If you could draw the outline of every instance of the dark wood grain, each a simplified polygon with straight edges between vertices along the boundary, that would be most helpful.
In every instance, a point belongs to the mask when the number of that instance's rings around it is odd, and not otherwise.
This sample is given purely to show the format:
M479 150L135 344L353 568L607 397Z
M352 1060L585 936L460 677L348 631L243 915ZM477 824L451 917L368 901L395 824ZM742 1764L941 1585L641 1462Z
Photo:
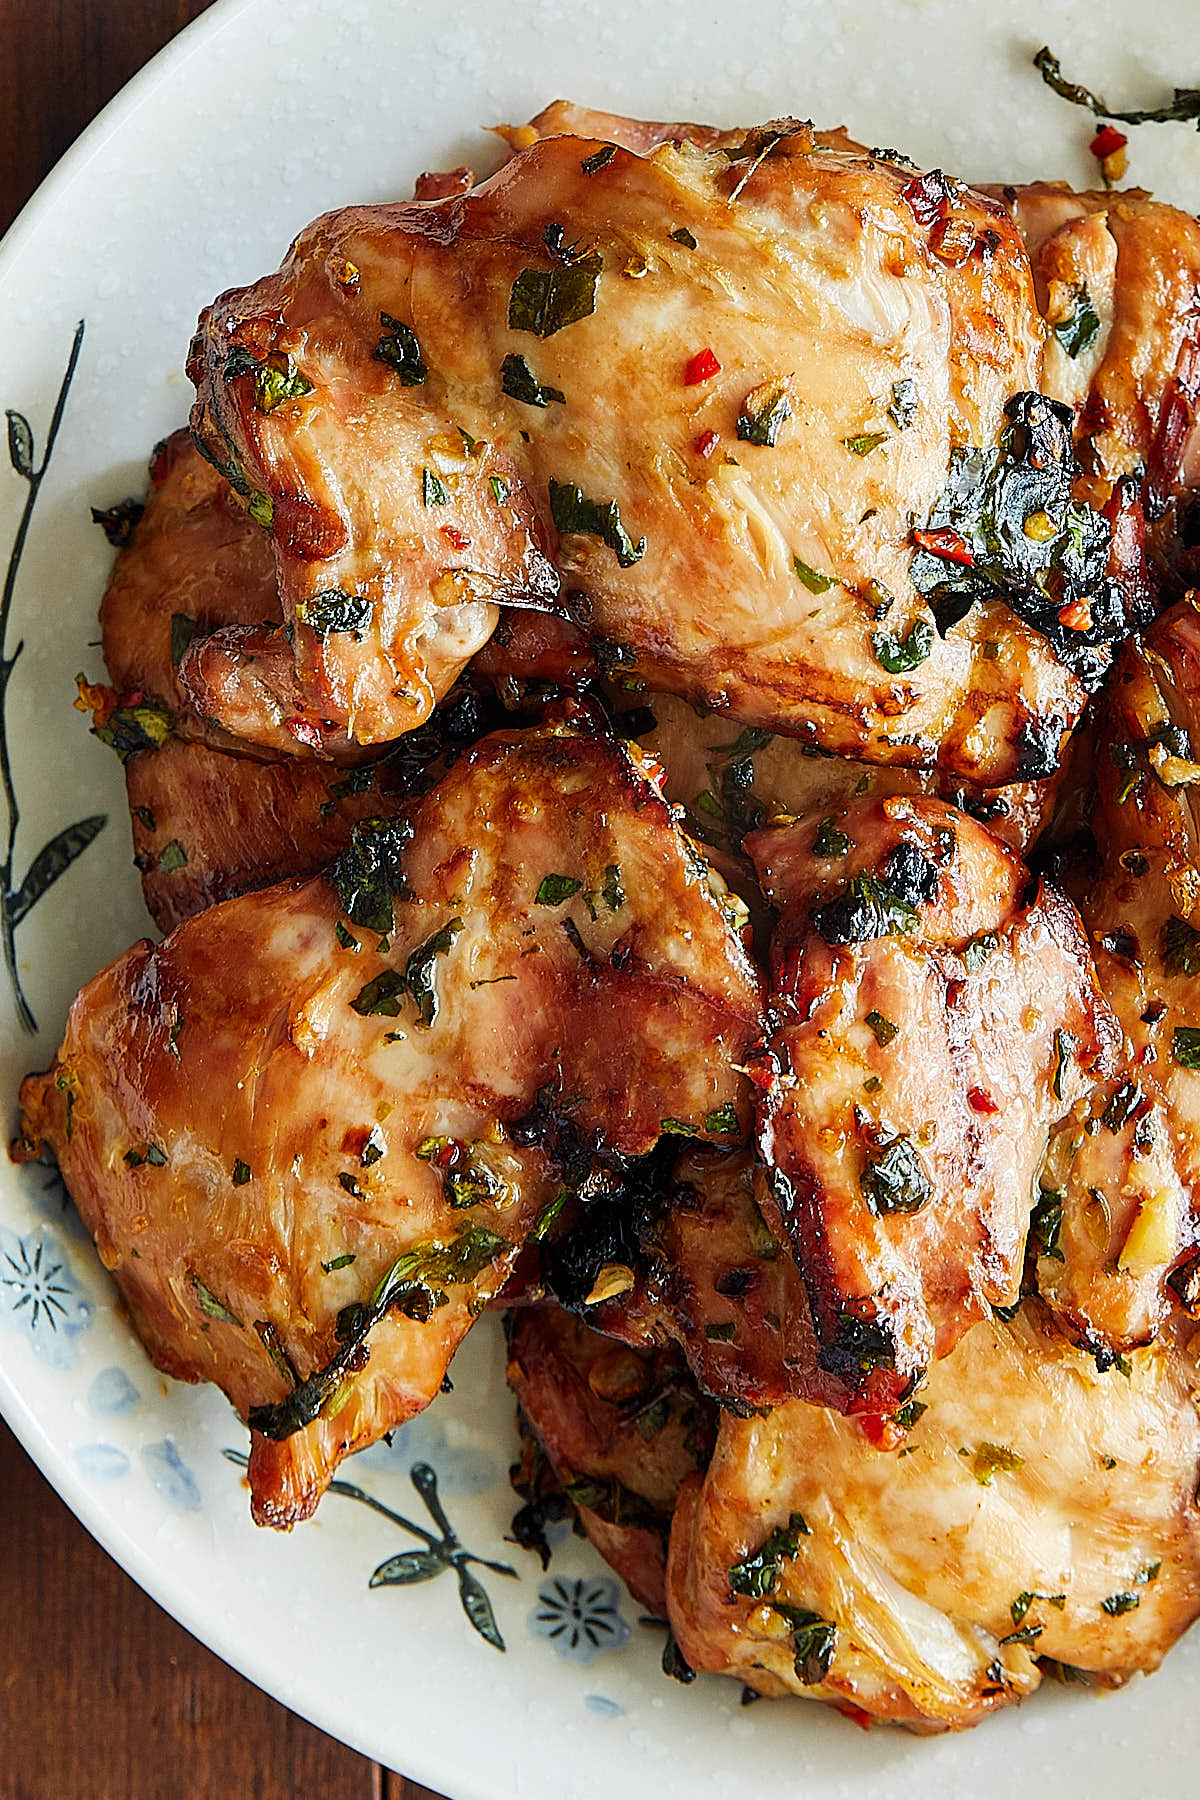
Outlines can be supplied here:
M141 1592L88 1536L0 1423L0 1800L310 1800L437 1800L437 1796L379 1768L285 1711L203 1649ZM37 185L96 112L159 48L207 7L208 0L0 0L0 231L6 228Z

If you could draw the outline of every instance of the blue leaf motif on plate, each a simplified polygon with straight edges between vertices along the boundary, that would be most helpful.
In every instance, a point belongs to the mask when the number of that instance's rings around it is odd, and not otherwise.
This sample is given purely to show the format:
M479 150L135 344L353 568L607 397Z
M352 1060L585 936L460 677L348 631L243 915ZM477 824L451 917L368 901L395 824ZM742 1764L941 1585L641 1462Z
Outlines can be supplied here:
M629 1640L631 1629L619 1610L619 1590L616 1581L606 1578L568 1580L556 1577L539 1588L537 1607L530 1616L529 1625L534 1635L548 1639L560 1656L586 1666L591 1664L599 1651L622 1649Z
M164 1440L146 1445L141 1452L141 1460L154 1489L169 1507L176 1511L198 1510L202 1504L200 1491L194 1476L181 1457L173 1437L167 1436Z
M82 1475L88 1480L99 1483L107 1483L122 1479L128 1472L130 1465L128 1456L117 1447L100 1442L81 1445L75 1452L76 1463Z
M21 1237L0 1228L0 1322L25 1336L39 1360L54 1370L68 1370L78 1362L78 1336L91 1324L92 1306L71 1270L66 1253L55 1233L43 1228Z
M123 1417L135 1410L140 1403L140 1392L123 1369L114 1365L101 1370L93 1379L88 1392L88 1407L96 1417Z

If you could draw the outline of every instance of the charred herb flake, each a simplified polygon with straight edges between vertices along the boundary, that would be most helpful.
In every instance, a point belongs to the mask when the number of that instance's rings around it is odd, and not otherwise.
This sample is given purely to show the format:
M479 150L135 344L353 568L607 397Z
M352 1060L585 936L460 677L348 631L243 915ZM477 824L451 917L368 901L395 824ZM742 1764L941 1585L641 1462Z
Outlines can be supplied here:
M386 312L381 312L380 318L384 331L373 354L374 358L386 364L398 375L404 386L420 385L426 380L427 372L417 337L411 327Z
M877 1216L914 1213L924 1207L932 1196L932 1186L919 1153L908 1137L899 1135L868 1154L860 1179L860 1186L870 1211Z
M592 251L557 263L550 270L526 269L517 277L510 294L508 321L510 329L528 332L543 339L595 312L598 282L604 262L598 252Z
M646 549L645 536L634 543L622 523L617 503L611 500L605 503L585 498L579 486L550 479L549 487L551 513L556 529L564 535L573 533L597 537L612 550L622 568L629 568L644 556Z
M296 608L296 617L322 636L343 632L361 632L369 624L372 613L372 602L368 597L331 587L301 601Z
M566 404L563 390L539 382L525 358L519 354L511 353L506 355L501 366L503 392L522 403L539 408L546 408L553 402Z
M810 1535L810 1529L800 1512L792 1512L786 1526L775 1528L756 1552L748 1555L729 1569L729 1585L733 1593L756 1599L767 1597L775 1591L783 1561L798 1555L801 1537Z

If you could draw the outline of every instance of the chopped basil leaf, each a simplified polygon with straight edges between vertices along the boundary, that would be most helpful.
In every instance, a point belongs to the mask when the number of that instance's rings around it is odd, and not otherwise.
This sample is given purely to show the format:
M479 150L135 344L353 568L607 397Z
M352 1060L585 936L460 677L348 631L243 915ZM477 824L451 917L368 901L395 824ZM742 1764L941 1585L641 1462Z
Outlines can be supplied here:
M364 1198L364 1191L354 1175L349 1172L340 1172L338 1176L339 1183L347 1193L356 1198Z
M736 434L739 440L761 447L774 447L784 425L792 416L793 411L789 383L786 378L778 377L760 384L748 394L736 421Z
M133 808L134 814L145 828L153 833L157 828L155 816L150 808L139 804Z
M172 731L172 715L154 701L134 706L119 707L110 715L106 724L92 727L93 733L99 740L115 750L122 762L137 751L161 747Z
M241 1321L200 1279L193 1271L188 1272L200 1308L210 1319L240 1327Z
M248 1164L241 1159L236 1159L233 1166L232 1175L232 1184L236 1187L248 1184L251 1179L251 1170Z
M1018 1628L1003 1636L998 1641L1002 1646L1016 1644L1028 1644L1036 1641L1043 1634L1044 1628L1041 1624L1034 1624L1029 1626Z
M599 276L603 266L601 255L594 251L557 264L549 270L525 269L517 278L511 290L508 313L508 324L511 330L525 331L543 339L595 312Z
M824 592L839 584L836 578L820 573L802 560L799 556L794 554L792 560L793 570L797 577L809 592L816 594Z
M177 839L172 839L158 855L156 866L159 872L166 873L173 872L187 865L188 861L187 854Z
M823 858L831 858L843 856L853 848L853 841L849 836L834 825L833 817L829 816L820 820L813 842L813 854Z
M1059 1243L1062 1223L1064 1199L1062 1194L1056 1190L1043 1187L1030 1215L1029 1232L1040 1254L1052 1260L1062 1262L1066 1259Z
M706 1340L714 1342L732 1342L735 1336L735 1326L734 1322L709 1324L705 1328L705 1334Z
M921 665L930 655L933 643L934 632L929 620L918 618L912 622L907 635L900 639L894 633L881 630L871 633L871 643L876 659L887 672L895 674L909 671Z
M502 478L492 475L489 479L489 485L494 502L499 505L507 501L510 495L510 490L508 485Z
M886 1047L897 1035L900 1028L896 1023L888 1019L877 1010L872 1009L865 1017L865 1022L872 1032L879 1047Z
M1100 1601L1100 1605L1103 1611L1110 1616L1118 1616L1138 1609L1140 1605L1140 1596L1131 1591L1124 1591L1109 1596Z
M678 227L671 231L670 238L690 249L694 250L698 247L696 238L687 227Z
M865 456L887 441L889 433L881 432L876 433L864 433L843 439L842 443L847 450L858 456Z
M340 919L335 924L335 935L342 948L356 952L360 949L359 941L346 928Z
M792 1626L795 1675L804 1686L815 1686L822 1682L832 1666L837 1644L837 1625L806 1609L781 1604L775 1608Z
M908 1137L898 1135L868 1154L860 1179L860 1186L870 1211L877 1216L914 1213L924 1207L932 1197L933 1190L920 1155Z
M596 173L610 162L615 154L615 146L611 144L606 144L583 160L580 165L581 172L587 175Z
M126 548L132 538L133 533L145 510L143 502L129 497L108 509L90 508L93 523L100 526L110 546L120 549Z
M1172 914L1163 926L1161 937L1161 948L1165 970L1171 974L1180 974L1190 977L1200 973L1200 932L1178 916Z
M323 1272L328 1273L336 1272L354 1263L357 1259L355 1253L345 1253L327 1262L322 1261L321 1265Z
M585 498L579 486L550 479L549 487L551 511L556 529L563 535L574 533L596 536L615 552L620 567L628 568L641 559L647 550L644 536L635 544L622 524L617 503L611 500L605 503Z
M399 971L387 969L363 986L351 1002L352 1009L362 1016L399 1016L402 998L408 989L405 978Z
M569 1196L565 1189L543 1207L530 1234L531 1239L536 1242L543 1240L562 1212Z
M727 1102L722 1106L706 1114L704 1125L705 1131L714 1135L735 1135L741 1130L734 1102Z
M371 618L373 607L369 597L332 587L303 599L296 607L296 618L323 636L338 632L358 632L366 628Z
M769 1535L757 1551L748 1555L729 1569L729 1585L733 1593L756 1599L764 1598L775 1592L783 1560L798 1555L801 1537L810 1535L810 1530L802 1514L793 1511L786 1527L776 1527Z
M403 851L411 835L411 824L403 817L365 819L353 827L350 844L333 863L329 876L337 892L343 912L352 924L379 934L389 933L393 927L393 895L403 890L404 882L401 861Z
M1061 1102L1063 1098L1063 1078L1072 1052L1075 1048L1075 1041L1069 1033L1058 1029L1055 1034L1054 1044L1055 1050L1055 1068L1051 1084L1052 1092L1055 1099Z
M674 1135L694 1135L694 1128L686 1122L673 1117L665 1117L660 1120L660 1130L663 1134Z
M547 408L551 402L565 403L565 394L561 389L538 382L525 358L519 354L511 353L506 355L501 366L503 392L522 403L539 408Z
M433 980L433 969L436 958L449 952L456 936L462 928L462 920L457 918L450 921L409 955L405 969L405 983L417 1005L418 1023L424 1027L431 1026L437 1014L437 998Z
M1120 1132L1141 1104L1144 1097L1142 1089L1138 1083L1127 1077L1122 1079L1108 1100L1101 1114L1101 1124L1115 1135Z
M313 385L293 364L289 356L285 370L280 370L267 361L259 364L255 374L255 398L258 409L265 414L269 414L285 401L305 396L314 391Z
M264 528L269 528L273 523L274 505L270 496L261 492L254 492L248 498L247 513L253 521Z
M373 354L374 359L383 362L398 374L403 385L408 386L420 385L426 380L427 372L417 337L411 327L382 311L380 317L384 331Z
M551 873L542 878L535 895L535 904L559 907L582 889L582 881L568 875Z
M1021 1626L1033 1601L1040 1600L1060 1611L1064 1610L1066 1602L1066 1593L1048 1594L1024 1589L1011 1604L1010 1611L1015 1626Z
M1006 1446L984 1441L977 1446L972 1459L972 1472L979 1485L990 1486L995 1472L1015 1472L1024 1466L1024 1458Z
M1053 334L1069 358L1076 359L1091 347L1100 331L1100 319L1093 306L1086 286L1081 285L1074 287L1072 309L1067 317L1056 322L1053 327Z
M893 892L877 877L864 874L851 879L842 893L813 913L813 923L820 935L830 944L863 942L886 936L911 933L917 927L918 915L915 906Z
M438 475L427 467L422 467L422 500L425 507L440 506L447 504L448 496L446 489Z
M603 883L600 890L600 895L610 912L615 912L625 905L626 897L621 882L619 864L606 865Z
M1175 1027L1172 1040L1172 1051L1175 1062L1181 1067L1191 1070L1200 1070L1200 1028L1185 1026Z
M977 973L999 946L998 935L993 932L985 932L974 937L963 947L962 960L969 974Z
M168 1160L165 1152L158 1144L151 1142L147 1147L145 1154L146 1163L154 1167L164 1167Z

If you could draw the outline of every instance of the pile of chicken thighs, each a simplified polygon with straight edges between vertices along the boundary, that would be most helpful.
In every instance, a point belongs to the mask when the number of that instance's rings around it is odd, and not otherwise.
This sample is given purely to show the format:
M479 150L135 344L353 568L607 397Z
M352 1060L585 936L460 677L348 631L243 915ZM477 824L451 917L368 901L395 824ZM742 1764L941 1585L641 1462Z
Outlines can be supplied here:
M283 1528L310 1515L340 1461L425 1408L478 1314L502 1307L521 1422L524 1535L557 1503L672 1633L669 1663L924 1730L963 1727L1028 1695L1046 1675L1110 1687L1154 1666L1200 1610L1200 810L1200 271L1200 224L1136 191L980 190L790 119L743 131L628 121L558 103L506 137L499 171L422 176L415 201L329 213L298 236L280 270L213 303L191 344L192 424L155 449L146 504L108 517L122 545L102 607L107 684L82 689L98 734L123 756L137 865L161 942L140 941L78 994L53 1068L24 1082L18 1156L54 1158L157 1366L221 1388L250 1428L253 1515Z

